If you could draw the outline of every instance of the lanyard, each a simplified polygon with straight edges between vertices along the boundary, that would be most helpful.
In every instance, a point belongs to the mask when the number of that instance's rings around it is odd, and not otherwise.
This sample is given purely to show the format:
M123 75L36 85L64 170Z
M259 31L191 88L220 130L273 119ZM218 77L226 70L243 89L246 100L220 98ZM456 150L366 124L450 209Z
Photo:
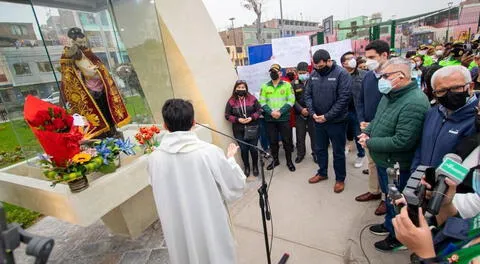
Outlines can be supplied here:
M246 102L245 98L244 97L243 100L243 105L242 102L239 98L239 100L241 113L245 119L246 118L247 118Z

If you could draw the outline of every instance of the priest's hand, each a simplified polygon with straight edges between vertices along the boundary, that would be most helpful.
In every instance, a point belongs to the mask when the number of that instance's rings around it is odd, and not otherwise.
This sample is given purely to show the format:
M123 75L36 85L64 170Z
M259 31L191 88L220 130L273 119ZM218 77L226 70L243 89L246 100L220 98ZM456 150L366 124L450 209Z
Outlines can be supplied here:
M240 147L233 143L231 143L228 148L227 151L227 158L231 158L234 157L237 152L239 148Z

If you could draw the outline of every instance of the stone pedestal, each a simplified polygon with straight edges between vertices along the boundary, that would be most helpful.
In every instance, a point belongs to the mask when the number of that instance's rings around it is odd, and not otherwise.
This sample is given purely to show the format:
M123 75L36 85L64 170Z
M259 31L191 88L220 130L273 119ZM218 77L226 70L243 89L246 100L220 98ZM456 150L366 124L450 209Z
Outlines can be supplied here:
M36 164L37 160L32 159L0 170L0 200L39 212L45 215L52 216L70 223L82 226L88 226L101 219L113 234L134 238L138 236L158 218L151 188L148 178L149 177L147 169L148 156L139 154L135 156L123 156L121 162L122 166L113 173L101 176L89 176L90 187L79 193L71 193L67 184L58 184L54 187L43 177L41 168ZM211 134L206 128L196 127L194 130L201 139L207 142L212 142ZM130 125L121 129L126 137L135 142L133 137L138 129L138 125Z

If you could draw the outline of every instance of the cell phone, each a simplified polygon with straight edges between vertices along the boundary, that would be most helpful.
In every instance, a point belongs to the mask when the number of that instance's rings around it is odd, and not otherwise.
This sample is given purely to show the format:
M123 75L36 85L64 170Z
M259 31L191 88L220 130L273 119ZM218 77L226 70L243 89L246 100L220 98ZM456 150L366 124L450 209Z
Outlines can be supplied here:
M425 171L425 181L431 186L435 186L436 182L435 170L437 170L434 168L427 168Z

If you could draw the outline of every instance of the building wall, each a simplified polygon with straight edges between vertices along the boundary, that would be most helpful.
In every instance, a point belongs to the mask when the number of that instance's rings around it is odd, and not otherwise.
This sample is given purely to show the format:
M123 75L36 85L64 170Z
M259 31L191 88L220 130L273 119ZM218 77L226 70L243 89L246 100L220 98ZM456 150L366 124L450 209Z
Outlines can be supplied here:
M15 40L37 40L33 27L33 23L6 23L2 22L0 25L0 35L2 38L11 39L11 41L0 41L0 47L5 47L14 46Z
M265 43L258 43L257 39L256 38L256 28L254 27L244 27L243 30L244 42L244 46L246 47L254 45L269 43L271 43L271 40L275 38L280 38L280 30L277 28L263 28L262 31L262 36Z
M334 22L334 27L336 28L337 36L338 40L342 40L350 38L354 38L358 36L364 36L365 30L368 32L368 28L364 29L360 28L355 30L354 29L342 30L338 30L338 28L348 28L356 26L362 26L367 25L369 24L369 20L367 16L361 16L353 18ZM366 34L368 37L368 33Z
M237 47L241 47L244 46L244 39L243 28L236 28L233 30L231 29L219 32L219 34L225 46L232 46L237 45ZM233 35L235 35L235 40L233 36Z

